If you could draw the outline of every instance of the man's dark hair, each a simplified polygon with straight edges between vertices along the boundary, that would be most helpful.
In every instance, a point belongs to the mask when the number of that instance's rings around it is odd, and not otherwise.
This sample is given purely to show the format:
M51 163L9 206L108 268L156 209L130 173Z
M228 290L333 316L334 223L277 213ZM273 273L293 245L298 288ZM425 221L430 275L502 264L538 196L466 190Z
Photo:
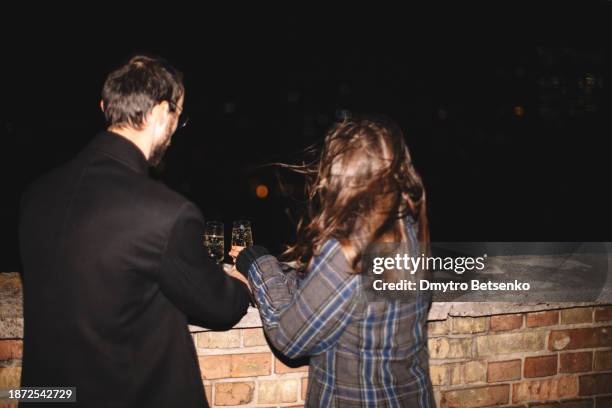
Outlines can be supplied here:
M167 100L171 111L175 111L179 100L184 95L183 74L162 59L143 56L135 56L126 64L120 67L109 74L103 86L102 95L104 113L109 126L129 126L136 129L141 129L147 116L155 105Z

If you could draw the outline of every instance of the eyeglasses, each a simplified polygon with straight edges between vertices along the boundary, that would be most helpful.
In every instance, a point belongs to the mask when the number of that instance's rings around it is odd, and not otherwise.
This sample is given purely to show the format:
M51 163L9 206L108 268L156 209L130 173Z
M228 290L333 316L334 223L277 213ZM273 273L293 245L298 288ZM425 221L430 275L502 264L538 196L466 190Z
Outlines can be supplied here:
M170 101L169 104L171 111L176 112L178 111L179 116L177 124L177 129L181 129L185 127L189 121L189 116L185 113L183 108L178 106L175 102Z

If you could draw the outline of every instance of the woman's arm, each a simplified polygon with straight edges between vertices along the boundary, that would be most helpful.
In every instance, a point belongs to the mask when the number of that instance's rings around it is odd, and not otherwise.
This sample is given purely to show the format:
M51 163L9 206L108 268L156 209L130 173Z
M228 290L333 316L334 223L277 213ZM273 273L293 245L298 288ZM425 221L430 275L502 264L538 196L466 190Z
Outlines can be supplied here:
M320 255L314 258L304 279L297 279L295 271L282 271L286 265L282 264L262 247L250 247L242 251L237 259L237 269L243 273L247 273L267 336L275 347L290 358L306 355L314 355L323 352L335 343L351 320L355 309L359 282L358 276L347 272L348 266L337 241L330 241L324 245Z

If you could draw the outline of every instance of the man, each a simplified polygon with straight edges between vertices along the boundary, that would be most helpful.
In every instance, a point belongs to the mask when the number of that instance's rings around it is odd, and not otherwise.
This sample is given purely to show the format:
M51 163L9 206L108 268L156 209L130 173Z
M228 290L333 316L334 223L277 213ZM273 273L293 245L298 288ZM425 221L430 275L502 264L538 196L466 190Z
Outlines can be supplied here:
M22 201L20 225L20 244L23 264L24 314L25 323L22 386L36 387L67 386L76 387L77 403L69 406L104 407L201 407L207 405L194 345L187 326L188 322L215 329L228 329L239 321L249 307L249 292L246 284L226 274L203 251L203 219L195 204L147 177L147 166L157 163L170 143L183 108L184 92L181 74L161 60L139 56L110 74L103 87L101 106L109 125L108 131L101 133L74 159L38 180L25 193Z

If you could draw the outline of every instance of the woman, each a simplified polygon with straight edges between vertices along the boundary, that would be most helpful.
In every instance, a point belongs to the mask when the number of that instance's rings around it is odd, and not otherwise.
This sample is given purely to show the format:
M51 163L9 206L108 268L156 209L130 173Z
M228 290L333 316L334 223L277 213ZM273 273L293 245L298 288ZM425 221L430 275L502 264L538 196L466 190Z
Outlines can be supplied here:
M428 242L424 187L412 164L409 151L399 128L389 121L370 118L343 120L327 133L319 160L312 166L303 168L311 177L307 184L309 203L308 211L298 225L296 244L285 253L286 257L295 261L296 268L290 268L258 245L240 251L236 260L236 268L248 277L267 337L274 346L288 357L311 356L306 406L313 407L375 406L380 407L435 407L429 376L426 323L430 297L428 292L419 292L410 302L389 299L374 302L364 294L366 278L363 265L368 245L387 242L404 242L414 249Z

